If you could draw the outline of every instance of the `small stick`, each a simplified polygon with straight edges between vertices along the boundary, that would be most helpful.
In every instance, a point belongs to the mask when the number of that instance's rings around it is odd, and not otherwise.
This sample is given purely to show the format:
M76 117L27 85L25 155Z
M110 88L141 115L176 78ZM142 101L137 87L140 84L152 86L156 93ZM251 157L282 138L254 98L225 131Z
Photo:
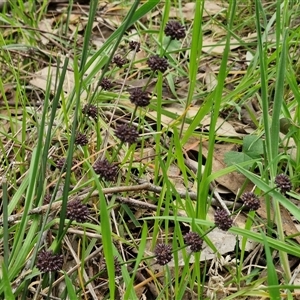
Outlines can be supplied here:
M102 189L102 193L108 195L124 192L137 191L141 191L145 190L157 193L158 194L162 192L162 188L145 181L139 180L140 184L131 186L124 186L105 188ZM122 197L116 197L117 201L131 205L135 207L156 211L157 207L156 205L141 201L130 198ZM228 209L226 205L231 206L233 202L222 200L218 193L214 189L213 187L210 187L218 199L212 199L211 203L216 206L221 204L224 209L223 205ZM28 212L28 215L42 214L48 210L50 204L47 204L33 209ZM197 194L194 192L181 191L177 191L177 192L181 198L189 198L193 200L197 200ZM8 217L8 223L13 223L19 220L23 217L23 213L19 213ZM53 211L59 209L63 201L58 201L51 204L51 210ZM89 194L88 192L75 197L81 200L86 198ZM90 196L91 197L100 195L96 189ZM3 220L4 219L0 218L0 225L3 225ZM161 211L164 211L164 208L161 208ZM239 205L235 206L238 207Z

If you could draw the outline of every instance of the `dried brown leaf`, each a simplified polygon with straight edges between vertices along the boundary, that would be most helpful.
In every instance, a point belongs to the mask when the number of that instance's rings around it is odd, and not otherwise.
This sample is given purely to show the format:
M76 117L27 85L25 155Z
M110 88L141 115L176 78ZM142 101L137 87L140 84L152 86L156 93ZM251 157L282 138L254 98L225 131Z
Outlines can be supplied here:
M246 178L241 174L236 172L231 173L227 174L217 178L215 180L217 183L222 185L228 189L236 195L244 183ZM212 167L212 173L222 170L226 168L226 164L224 162L224 154L229 151L235 151L235 145L231 144L216 144L214 151ZM203 141L202 148L202 154L204 157L208 157L208 143ZM250 184L246 188L247 192L251 190L254 185Z
M244 136L244 134L238 133L231 124L222 118L219 117L217 120L216 129L216 133L218 136L235 137L240 137ZM207 129L209 130L209 129L211 122L211 118L210 116L206 116L201 122L202 126Z
M206 90L209 92L213 91L217 85L218 81L217 82L217 78L213 71L208 64L206 64L205 69L205 74Z
M223 38L223 40L217 40L213 37L205 37L203 40L203 46L202 50L206 53L216 55L223 55L225 48L226 42ZM242 46L239 40L233 38L231 39L230 40L230 50L233 50L238 48ZM241 39L245 42L248 42L256 40L256 37L249 37Z
M186 20L190 21L194 20L196 2L188 2L181 8L176 8L173 6L170 11L170 17L173 18L180 18L182 17ZM204 8L203 17L205 17L212 16L218 14L224 10L224 4L220 2L216 1L208 1L210 0L204 2Z

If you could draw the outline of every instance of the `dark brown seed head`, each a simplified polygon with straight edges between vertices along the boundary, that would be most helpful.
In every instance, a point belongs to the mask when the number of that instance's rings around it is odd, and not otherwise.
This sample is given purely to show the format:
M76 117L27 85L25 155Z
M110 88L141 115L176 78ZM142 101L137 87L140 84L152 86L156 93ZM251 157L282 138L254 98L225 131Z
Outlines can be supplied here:
M129 45L130 50L138 52L140 51L140 43L135 41L131 41L130 40Z
M98 160L94 163L93 168L96 174L100 175L104 180L109 181L115 181L116 178L118 173L118 168L117 166L110 163L105 159L101 159L99 160Z
M215 225L222 230L227 231L231 227L233 222L231 218L228 214L224 209L220 209L218 208L215 212L214 218L215 220Z
M195 252L199 252L202 249L203 241L199 235L197 233L193 232L189 232L184 236L184 240L186 245L190 246L191 251Z
M112 59L112 63L115 63L119 68L123 67L123 65L127 63L127 60L118 55L117 55Z
M79 223L83 223L88 219L89 213L88 207L86 205L82 204L80 200L78 198L67 203L67 212L66 214L68 219L75 221Z
M285 174L280 174L276 176L275 181L276 186L281 190L279 191L283 194L285 194L290 191L291 191L292 187L292 185L289 177Z
M164 244L160 243L161 244L157 244L156 249L155 247L154 253L156 257L157 261L158 264L163 266L164 265L165 265L172 260L172 247L169 245Z
M118 126L115 132L115 134L121 141L125 143L126 142L130 144L132 144L136 142L139 135L138 130L137 132L136 128L131 125L127 124L123 124Z
M175 21L169 21L166 25L164 32L165 32L166 36L168 36L173 40L177 39L178 40L179 40L185 37L185 35L186 35L184 26L182 26L179 22Z
M105 90L110 90L113 86L112 81L107 78L103 78L100 83L100 86Z
M95 120L97 120L98 116L98 110L97 106L90 104L86 104L83 109L82 111L83 113L84 114L90 117Z
M36 265L38 269L42 272L49 272L58 271L62 269L63 263L63 255L55 254L54 255L53 251L47 251L43 249L43 250L40 251L37 257L37 261Z
M52 198L51 194L46 194L44 197L43 205L44 204L49 204L51 200L51 196Z
M57 159L56 165L57 169L62 170L64 172L66 171L67 167L66 159L65 157L61 157L58 161ZM73 165L74 167L74 163L72 160L72 162L71 169Z
M86 135L82 133L78 133L75 139L75 144L79 145L84 146L88 144L88 140Z
M59 170L61 170L65 171L66 169L66 159L65 157L61 157L58 161L57 159L56 166Z
M251 210L256 210L260 208L260 202L258 197L252 192L246 192L241 196L241 200L243 201L245 206Z
M114 261L115 275L117 276L121 276L122 274L122 270L121 265L117 256L114 256ZM107 275L107 264L105 258L102 262L101 260L100 267L101 270L106 270L106 273L104 273L103 272L105 279Z
M142 88L138 87L139 88L134 88L130 90L130 96L129 98L131 102L137 106L144 107L149 105L151 99L148 92L143 90Z
M154 55L149 57L147 63L151 70L155 72L155 71L159 71L163 73L167 70L168 66L168 60L162 57L157 56L159 55Z

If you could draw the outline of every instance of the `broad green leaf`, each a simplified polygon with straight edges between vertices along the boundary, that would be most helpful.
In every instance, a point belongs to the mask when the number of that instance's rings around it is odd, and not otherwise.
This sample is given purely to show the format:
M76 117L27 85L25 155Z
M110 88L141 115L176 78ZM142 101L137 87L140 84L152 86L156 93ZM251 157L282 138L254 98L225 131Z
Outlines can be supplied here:
M262 139L254 135L248 135L250 136L246 136L243 140L243 147L242 151L253 159L258 158L264 153L264 147Z

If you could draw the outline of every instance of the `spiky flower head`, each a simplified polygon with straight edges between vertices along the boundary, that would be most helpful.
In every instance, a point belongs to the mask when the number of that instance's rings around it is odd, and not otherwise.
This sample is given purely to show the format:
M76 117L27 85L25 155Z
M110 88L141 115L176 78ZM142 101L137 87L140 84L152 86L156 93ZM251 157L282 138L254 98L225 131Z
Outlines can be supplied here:
M103 78L100 83L100 85L104 90L108 90L112 88L113 86L112 81L107 78Z
M126 59L121 57L120 55L116 55L112 60L112 62L116 64L119 68L123 67L123 65L127 63L127 60Z
M164 30L165 34L171 38L173 40L179 40L185 37L185 35L186 35L184 26L182 26L179 22L175 21L169 21L166 25L166 26Z
M88 144L88 139L86 135L82 133L77 133L76 137L75 138L75 144L79 145L84 146Z
M84 223L88 218L89 214L89 210L87 206L82 203L79 199L75 199L67 203L67 212L66 214L68 219L75 221L79 223Z
M115 131L115 135L123 142L125 143L126 142L130 144L132 144L136 142L139 135L138 131L137 130L134 126L127 124L121 124L123 125L119 125Z
M98 110L97 106L90 104L86 104L83 109L82 111L83 113L84 114L90 117L95 120L97 120L98 116Z
M202 249L203 241L199 235L195 232L188 232L184 237L184 241L186 245L190 246L191 251L195 252L199 252Z
M157 263L160 265L165 265L172 260L172 247L169 245L160 243L158 244L157 244L154 250L154 253L156 257Z
M222 230L227 231L231 227L233 222L230 216L227 212L226 210L218 208L215 212L214 219L215 221L215 225Z
M241 197L241 199L244 203L245 207L249 208L250 210L254 210L254 211L260 208L260 202L258 197L252 192L245 192Z
M63 255L58 254L54 254L53 251L47 251L44 249L42 249L39 253L37 257L37 261L36 265L38 269L42 272L49 272L58 271L62 269L63 263Z
M122 275L122 271L121 264L117 256L114 256L114 264L115 274L116 276L120 276ZM105 257L100 263L100 270L105 271L106 271L105 274L103 271L104 277L108 276L107 271L107 264Z
M130 95L129 99L130 99L131 102L137 106L144 107L149 105L151 99L148 92L143 90L142 88L138 87L139 88L134 88L129 91Z
M151 70L155 72L155 71L159 71L163 73L167 70L169 64L168 63L167 59L164 58L157 55L153 55L148 58L147 63Z
M280 174L276 176L275 181L276 186L281 190L279 191L283 194L285 194L290 191L291 191L292 187L292 185L289 177L285 174Z
M99 159L94 163L93 168L96 174L100 175L104 180L109 181L115 181L116 178L118 173L118 169L117 165L116 165L109 163L107 159Z
M59 170L64 170L65 172L66 168L66 159L65 157L61 157L58 161L57 159L56 166Z
M129 45L130 50L138 52L140 51L140 43L136 41L131 41L130 40Z
M65 172L67 168L66 158L64 157L62 157L56 161L56 168ZM74 163L72 160L71 167L71 169L73 165L74 167Z

